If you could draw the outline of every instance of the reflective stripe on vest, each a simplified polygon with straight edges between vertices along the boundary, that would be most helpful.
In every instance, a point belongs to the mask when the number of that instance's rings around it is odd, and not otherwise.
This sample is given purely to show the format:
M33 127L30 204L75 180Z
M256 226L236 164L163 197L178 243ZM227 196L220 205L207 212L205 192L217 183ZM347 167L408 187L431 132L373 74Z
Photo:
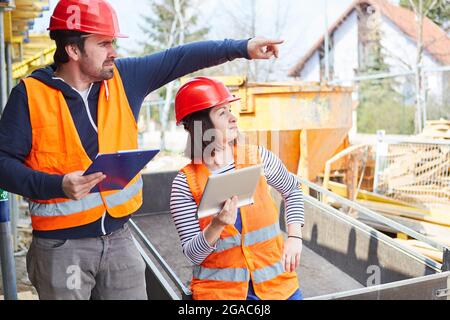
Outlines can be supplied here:
M138 180L132 185L114 194L105 197L106 203L109 208L111 208L120 205L124 203L135 196L143 187L143 181L141 175Z
M38 203L30 201L29 205L31 214L35 216L47 217L62 216L67 216L92 209L103 204L100 193L93 193L78 201L70 201L58 203L46 204ZM111 208L126 202L135 196L139 192L143 185L142 176L135 183L124 189L119 192L113 194L106 197L105 198L107 206Z
M217 241L216 248L215 252L219 252L227 250L232 248L237 247L241 245L241 236L239 233L238 235L230 237L224 238L226 239L221 239Z
M269 240L281 234L281 230L278 223L277 223L270 226L254 231L248 233L244 235L244 246L249 246L265 241ZM238 235L219 240L217 243L215 252L219 252L227 250L236 247L241 246L241 241L242 237L239 233Z
M195 266L193 272L193 277L202 280L216 280L220 281L243 282L248 282L250 279L250 274L247 268L229 268L223 269L211 268L207 268L199 266Z
M274 264L260 269L254 270L252 274L253 276L253 282L256 284L264 282L274 278L281 274L285 272L284 268L281 263L282 262L278 262Z
M271 239L281 234L281 231L278 223L266 227L255 231L253 231L246 234L245 233L244 240L244 246L250 246L260 242L266 241Z
M193 274L194 278L202 280L228 281L233 282L242 282L249 281L250 273L247 268L227 268L223 269L213 268L207 268L200 266L195 266ZM253 278L253 282L256 284L264 282L272 279L285 272L282 263L278 262L270 266L255 270L252 272Z
M29 205L30 211L33 216L47 217L62 216L66 216L70 215L91 209L95 208L103 204L102 199L100 193L93 193L80 200L76 201L71 201L49 204L44 204L30 201Z
M203 280L239 281L245 281L247 278L249 273L247 269L235 268L206 268L201 266L197 266L194 275L195 278ZM280 235L281 231L278 223L266 227L249 233L244 235L244 246L249 246L272 239ZM255 284L256 283L260 283L274 278L284 272L284 268L280 262L276 263L276 264L252 271ZM215 252L219 252L241 246L241 235L236 235L218 241ZM245 273L241 270L246 270L246 273Z

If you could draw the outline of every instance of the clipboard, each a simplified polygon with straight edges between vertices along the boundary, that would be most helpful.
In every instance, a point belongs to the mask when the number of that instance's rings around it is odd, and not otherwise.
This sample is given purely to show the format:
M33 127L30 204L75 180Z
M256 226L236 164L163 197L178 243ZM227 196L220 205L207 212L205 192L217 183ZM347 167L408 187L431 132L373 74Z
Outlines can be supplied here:
M91 193L103 191L116 190L120 190L126 187L131 180L144 168L146 164L151 161L160 150L126 150L113 153L98 154L94 161L84 173L83 176L99 172L105 173L106 178L92 189L91 188Z
M239 208L254 203L253 196L262 173L262 164L260 164L239 169L221 174L213 175L209 176L204 192L197 211L197 218L199 219L220 213L226 200L234 196L238 197L237 207Z

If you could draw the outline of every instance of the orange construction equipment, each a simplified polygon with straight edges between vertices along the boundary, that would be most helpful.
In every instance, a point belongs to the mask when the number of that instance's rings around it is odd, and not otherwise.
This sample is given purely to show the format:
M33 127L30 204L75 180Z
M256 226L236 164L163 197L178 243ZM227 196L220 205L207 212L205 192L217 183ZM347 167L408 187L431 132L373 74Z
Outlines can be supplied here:
M342 149L348 146L348 134L352 127L352 114L354 110L354 105L352 101L352 88L320 85L316 84L287 82L283 83L249 83L243 81L238 85L231 85L231 92L241 98L241 102L232 105L233 114L238 118L239 129L246 135L250 144L263 145L279 156L289 170L313 181L323 172L326 161Z

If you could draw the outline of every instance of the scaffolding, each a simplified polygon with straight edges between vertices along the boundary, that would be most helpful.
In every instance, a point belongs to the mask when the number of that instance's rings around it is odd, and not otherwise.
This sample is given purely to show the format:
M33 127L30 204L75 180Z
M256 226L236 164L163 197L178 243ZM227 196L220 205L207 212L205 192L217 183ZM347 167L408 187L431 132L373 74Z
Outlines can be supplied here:
M34 19L41 17L43 11L49 10L48 0L0 0L0 71L1 75L0 80L0 116L5 106L8 95L16 81L32 72L33 70L51 63L53 54L56 48L47 35L32 35L30 32L34 25Z
M38 0L0 0L0 117L4 108L15 81L27 75L35 69L50 63L55 48L48 36L30 35L29 31L33 28L35 18L41 17L43 11L49 9L48 1ZM14 254L14 250L17 246L16 225L18 217L18 196L0 191L0 250L3 285L6 300L17 300L17 293Z

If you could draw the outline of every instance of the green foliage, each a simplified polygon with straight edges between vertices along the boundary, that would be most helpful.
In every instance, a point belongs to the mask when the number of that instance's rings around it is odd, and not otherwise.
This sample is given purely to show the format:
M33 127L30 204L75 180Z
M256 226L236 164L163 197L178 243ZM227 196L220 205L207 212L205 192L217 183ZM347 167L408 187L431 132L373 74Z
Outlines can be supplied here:
M438 97L431 94L427 99L427 116L428 120L450 119L450 94L449 90L444 90L443 95Z
M435 4L433 0L423 0L423 6L424 10L428 11L427 16L430 19L438 25L442 27L447 27L450 20L450 6L447 0L438 0ZM400 3L401 6L412 10L413 9L409 0L401 0ZM416 7L418 7L419 0L412 0ZM430 9L431 4L434 6Z
M357 124L358 132L375 134L378 130L385 130L387 134L414 134L414 120L415 110L414 106L408 106L404 104L405 98L396 90L402 85L398 83L392 78L384 78L386 79L370 80L361 81L359 88L359 105L357 111ZM385 73L389 72L389 67L384 61L381 51L381 45L378 43L371 43L367 51L366 64L360 68L359 74L364 75Z
M181 44L196 41L203 40L208 32L209 29L198 27L198 17L195 13L192 0L186 0L180 1L180 9L183 20L183 28L181 25L176 12L174 0L148 0L149 12L141 15L143 22L140 26L142 33L142 39L139 43L142 49L138 52L133 52L133 54L141 56L168 49ZM162 105L153 105L151 109L152 118L162 123ZM167 91L166 87L158 89L157 93L162 100L166 97ZM169 110L169 119L174 119L173 105Z
M401 95L392 88L392 81L388 79L381 79L383 80L365 81L361 83L359 94L360 104L357 110L357 122L358 132L375 134L379 130L384 130L389 134L414 134L414 122L415 106L408 106L403 103Z

